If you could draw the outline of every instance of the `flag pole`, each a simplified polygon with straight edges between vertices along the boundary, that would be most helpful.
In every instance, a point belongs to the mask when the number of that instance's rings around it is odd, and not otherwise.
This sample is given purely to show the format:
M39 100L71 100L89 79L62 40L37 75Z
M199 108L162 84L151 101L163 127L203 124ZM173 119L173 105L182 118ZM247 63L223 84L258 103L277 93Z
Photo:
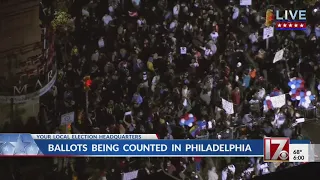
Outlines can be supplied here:
M86 100L86 113L88 117L88 115L89 101L88 98L88 91L85 92Z

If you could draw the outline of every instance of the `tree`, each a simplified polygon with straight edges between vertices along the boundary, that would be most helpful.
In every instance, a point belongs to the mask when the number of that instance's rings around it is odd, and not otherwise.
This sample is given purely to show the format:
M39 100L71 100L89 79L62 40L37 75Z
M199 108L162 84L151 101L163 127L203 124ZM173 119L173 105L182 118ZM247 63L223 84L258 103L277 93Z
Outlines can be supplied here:
M315 5L315 3L319 0L304 0L304 2L303 0L304 4L309 5Z
M73 32L75 29L75 25L74 20L69 13L67 13L65 6L59 8L62 8L57 10L54 15L54 19L51 22L52 29L53 29L57 38L56 39L56 44L59 45L64 49L64 53L62 53L63 61L67 61L69 58L68 52L67 48L69 43L70 43L69 38L70 32Z
M70 32L74 31L75 26L74 25L74 19L71 18L71 15L64 11L60 10L55 13L54 18L51 23L52 27L54 31L63 32Z

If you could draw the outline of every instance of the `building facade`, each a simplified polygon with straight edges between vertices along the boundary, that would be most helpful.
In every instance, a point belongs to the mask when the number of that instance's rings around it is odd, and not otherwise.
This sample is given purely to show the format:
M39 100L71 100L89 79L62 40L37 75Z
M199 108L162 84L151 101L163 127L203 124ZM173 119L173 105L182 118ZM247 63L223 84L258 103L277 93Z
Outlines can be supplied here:
M11 114L19 116L23 119L38 115L38 109L39 96L40 96L50 90L54 83L56 78L56 69L54 61L54 56L53 35L46 29L40 27L39 12L39 0L0 0L0 103L3 108L0 111L0 118L8 117L7 112L3 112L4 109L10 109ZM26 113L17 114L17 111ZM5 108L5 106L10 106L10 108ZM25 109L19 111L20 108Z

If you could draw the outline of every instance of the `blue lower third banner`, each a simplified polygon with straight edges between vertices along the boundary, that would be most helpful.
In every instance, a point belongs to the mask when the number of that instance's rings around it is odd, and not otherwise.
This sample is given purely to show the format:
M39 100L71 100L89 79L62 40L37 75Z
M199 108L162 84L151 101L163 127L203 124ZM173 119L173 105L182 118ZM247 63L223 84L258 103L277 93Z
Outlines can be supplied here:
M263 140L127 140L108 140L68 139L61 140L53 139L33 139L31 134L0 134L0 152L2 156L84 156L117 157L176 157L183 156L219 157L224 157L229 156L236 157L263 156ZM290 143L306 144L311 143L308 141L290 141Z

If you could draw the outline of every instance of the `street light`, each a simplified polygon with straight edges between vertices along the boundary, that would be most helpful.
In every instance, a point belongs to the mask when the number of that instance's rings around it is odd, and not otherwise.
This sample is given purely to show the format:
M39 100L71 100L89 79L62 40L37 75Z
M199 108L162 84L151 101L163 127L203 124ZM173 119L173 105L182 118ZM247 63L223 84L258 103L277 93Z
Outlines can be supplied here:
M92 81L90 77L91 76L85 76L83 79L84 89L85 91L89 91L90 89L91 84L92 86Z
M86 99L86 107L85 111L86 109L86 115L88 119L88 113L89 115L88 110L89 106L88 93L90 89L91 84L92 86L92 81L90 76L85 76L83 79L85 93Z
M265 26L269 27L270 26L272 25L274 19L273 10L269 9L266 11L266 17Z
M67 127L67 133L70 134L72 133L72 128L71 124L68 124Z

